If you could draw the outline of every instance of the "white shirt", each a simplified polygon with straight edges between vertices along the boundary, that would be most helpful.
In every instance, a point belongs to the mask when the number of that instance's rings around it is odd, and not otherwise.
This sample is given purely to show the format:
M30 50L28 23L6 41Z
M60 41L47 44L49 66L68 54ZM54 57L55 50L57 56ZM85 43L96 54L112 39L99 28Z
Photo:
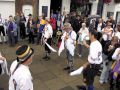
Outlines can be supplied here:
M3 26L4 24L4 19L2 18L0 18L0 26Z
M106 30L108 31L103 34L103 38L105 41L113 39L112 38L112 34L113 28L106 28L108 27L102 29L102 33L103 32Z
M90 49L89 53L88 60L90 64L101 64L102 62L102 46L99 41L95 40L97 41L92 42L90 45Z
M70 31L69 33L65 32L64 33L62 37L63 38L65 38L66 34L68 34L68 38L65 42L65 46L68 51L69 51L72 56L74 56L74 53L75 47L74 43L76 40L77 35L75 31Z
M99 23L97 29L98 32L101 32L102 23Z
M120 41L120 32L115 32L115 36L117 36Z
M48 39L48 38L52 38L53 32L52 26L49 24L47 25L45 25L44 37Z
M24 65L21 64L16 70L13 75L12 74L9 80L9 90L34 90L33 89L32 77L28 67ZM18 62L17 61L17 60L13 62L10 68L10 69L11 74L14 70ZM15 84L13 83L13 79L15 81L16 85L16 89L15 88Z
M112 57L112 59L116 60L120 60L120 54L118 55L119 50L120 52L120 48L117 48L114 53Z
M82 27L79 32L77 32L82 34L79 34L78 43L78 44L82 44L82 41L86 38L84 37L89 36L89 33L88 28L83 29Z

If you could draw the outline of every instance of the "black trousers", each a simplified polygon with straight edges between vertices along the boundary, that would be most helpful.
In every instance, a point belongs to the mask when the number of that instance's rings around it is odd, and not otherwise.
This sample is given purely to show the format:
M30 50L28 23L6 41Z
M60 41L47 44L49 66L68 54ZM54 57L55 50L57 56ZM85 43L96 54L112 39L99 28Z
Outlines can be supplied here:
M98 74L100 67L100 65L92 64L91 64L87 66L85 70L84 68L83 75L84 82L88 85L93 85L95 76Z
M28 35L29 39L29 43L33 43L34 45L34 34L31 30Z
M37 38L37 43L38 45L40 41L42 36L42 33L38 33Z
M24 39L26 36L26 30L25 25L26 24L22 23L20 25L20 37Z
M0 36L2 32L3 36L5 36L5 34L4 27L2 26L0 26Z
M113 79L113 73L110 73L110 78L109 76L110 83L109 81L110 86L110 90L115 90L117 89L118 90L120 90L120 76L119 74L116 80ZM117 88L115 89L113 89L115 88L113 87Z
M49 53L50 55L51 51L45 43L45 51ZM52 38L48 38L50 39L47 39L47 43L51 46L51 44Z
M0 64L0 76L2 72L2 68Z

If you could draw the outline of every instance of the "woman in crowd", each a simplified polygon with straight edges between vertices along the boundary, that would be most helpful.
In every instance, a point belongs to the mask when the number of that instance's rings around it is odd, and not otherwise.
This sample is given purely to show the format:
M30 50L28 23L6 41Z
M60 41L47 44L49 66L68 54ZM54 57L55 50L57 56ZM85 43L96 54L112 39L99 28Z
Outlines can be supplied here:
M116 89L116 90L120 90L120 71L119 73L120 65L120 43L119 46L115 51L112 57L112 59L116 60L115 61L112 66L111 68L110 75L110 90L115 90L114 87L115 85Z
M109 75L109 71L112 63L112 56L117 47L119 46L118 41L118 37L114 36L113 38L112 36L112 40L106 43L104 48L103 49L103 68L100 78L100 84L103 84L108 82Z
M14 46L15 44L15 40L16 32L17 28L16 30L16 25L14 21L13 16L10 15L9 17L8 26L8 32L7 30L8 37L8 41L10 46Z
M85 37L89 36L89 33L88 28L87 28L85 23L82 23L82 28L79 30L78 35L79 33L78 44L78 56L81 57L82 57L82 53L83 51L82 52L83 47L82 44L83 46L83 41L85 38Z
M108 20L106 23L106 27L102 29L103 39L104 41L108 41L112 39L113 27L112 29L111 24Z
M25 25L26 19L23 13L21 13L20 18L20 37L23 39L25 39L26 35L26 30Z
M37 45L39 45L39 42L41 44L40 40L41 42L43 30L45 26L45 19L44 21L43 16L39 16L39 19L37 23L37 30L38 28L37 33Z
M31 14L29 14L29 18L27 23L27 27L29 39L29 43L30 43L34 44L35 40L34 42L34 22Z
M120 25L118 24L115 29L114 36L117 36L120 41Z

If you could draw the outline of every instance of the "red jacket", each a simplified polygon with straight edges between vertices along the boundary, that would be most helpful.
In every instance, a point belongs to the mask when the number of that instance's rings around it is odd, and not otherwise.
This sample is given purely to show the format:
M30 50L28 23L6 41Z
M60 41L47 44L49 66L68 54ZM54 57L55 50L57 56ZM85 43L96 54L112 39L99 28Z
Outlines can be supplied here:
M56 19L52 18L50 20L51 27L52 25L53 30L56 30Z

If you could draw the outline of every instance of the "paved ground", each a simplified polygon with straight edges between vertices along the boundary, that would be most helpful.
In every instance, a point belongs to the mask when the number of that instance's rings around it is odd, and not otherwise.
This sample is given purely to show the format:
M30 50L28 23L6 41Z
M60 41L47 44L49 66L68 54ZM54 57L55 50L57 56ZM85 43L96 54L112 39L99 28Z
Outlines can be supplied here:
M33 64L30 66L33 78L34 88L34 90L77 90L76 85L82 85L82 75L78 76L70 77L67 72L62 69L66 66L66 62L65 53L61 53L63 54L59 57L58 58L57 53L52 53L50 61L46 61L42 60L43 53L44 51L43 46L37 45L39 46L33 45L29 45L35 49L35 54ZM4 45L0 45L0 50L4 51L4 55L6 56L8 62L8 66L10 66L11 62L16 58L15 51L18 45L22 45L20 44L19 44L15 47L9 47L8 45L2 44ZM8 76L4 75L5 76L0 76L0 90L8 90ZM84 56L81 58L75 56L75 67L76 69L80 67L82 64L86 62L86 58L84 57L87 57L87 52L85 49ZM99 85L99 81L98 83L99 77L96 77L95 82L95 90L108 90L108 85L102 85L104 86ZM24 43L23 41L22 43Z

